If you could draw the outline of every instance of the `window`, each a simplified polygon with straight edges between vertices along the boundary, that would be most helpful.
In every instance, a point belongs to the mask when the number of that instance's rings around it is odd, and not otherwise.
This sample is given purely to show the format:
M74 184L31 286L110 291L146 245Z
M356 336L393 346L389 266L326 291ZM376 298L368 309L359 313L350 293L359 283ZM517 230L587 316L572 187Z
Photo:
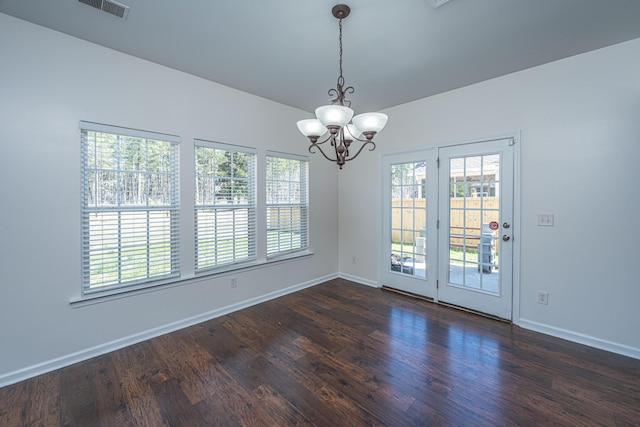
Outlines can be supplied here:
M197 140L195 144L195 252L196 271L221 267L254 261L256 256L255 150L245 148Z
M82 172L82 293L101 292L116 288L149 283L179 275L179 237L178 137L96 124L81 121Z
M267 257L273 257L296 251L308 249L308 161L293 156L278 154L268 154L266 158L266 165L267 243Z

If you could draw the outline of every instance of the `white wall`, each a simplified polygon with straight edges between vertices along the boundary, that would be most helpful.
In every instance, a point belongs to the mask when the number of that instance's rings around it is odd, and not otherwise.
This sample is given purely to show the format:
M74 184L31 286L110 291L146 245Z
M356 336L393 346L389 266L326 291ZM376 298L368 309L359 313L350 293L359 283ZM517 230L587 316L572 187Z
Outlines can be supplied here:
M376 156L365 152L358 160L348 164L339 176L340 196L340 274L369 283L379 283L378 268L380 245L380 225L379 156L383 153L462 142L521 131L521 237L521 262L519 316L515 321L523 326L640 358L640 202L638 173L640 160L640 39L566 59L390 109L388 126L377 138ZM555 213L555 228L535 226L538 212ZM537 290L549 291L549 305L536 304ZM352 265L352 256L357 256L357 263ZM430 84L427 74L423 84Z
M389 109L389 125L376 139L378 150L365 153L341 171L318 156L311 156L311 233L313 257L237 273L239 288L230 290L228 275L104 303L72 309L70 302L80 294L80 157L78 121L83 120L180 135L182 159L191 158L193 137L306 155L307 145L295 129L295 121L309 114L82 41L0 14L0 101L0 356L0 386L207 315L332 276L336 272L369 284L379 284L380 221L379 156L384 153L439 145L521 130L521 297L518 324L640 357L640 283L639 208L635 173L640 155L640 39ZM182 199L191 200L192 168L183 161ZM557 226L553 228L535 227L537 212L554 212ZM193 215L187 208L182 215L183 240L188 243ZM534 303L537 289L549 290L549 306ZM192 258L187 255L182 270L189 275Z
M182 138L181 149L182 250L185 254L182 270L186 276L193 272L193 213L186 201L193 200L193 166L186 159L193 158L193 138L257 147L261 156L267 149L306 155L307 144L294 125L308 113L138 59L0 14L0 161L0 386L93 354L208 315L229 306L317 282L335 275L337 268L337 167L311 155L310 162L311 243L314 256L235 274L239 286L231 290L229 274L180 286L79 308L70 306L70 301L80 296L80 154L79 121L83 120L177 135Z

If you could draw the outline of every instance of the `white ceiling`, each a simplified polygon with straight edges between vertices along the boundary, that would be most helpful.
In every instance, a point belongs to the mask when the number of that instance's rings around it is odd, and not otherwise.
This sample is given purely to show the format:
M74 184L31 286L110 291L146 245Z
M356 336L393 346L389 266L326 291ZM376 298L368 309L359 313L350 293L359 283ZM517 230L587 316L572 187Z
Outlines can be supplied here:
M344 20L344 75L346 83L355 87L355 93L349 97L356 113L390 107L566 57L640 37L640 0L453 0L435 9L432 0L347 0L352 14ZM329 12L338 0L119 0L130 7L128 18L123 20L73 0L0 0L0 12L60 31L98 44L279 102L309 111L329 101L328 90L335 86L338 73L338 21Z

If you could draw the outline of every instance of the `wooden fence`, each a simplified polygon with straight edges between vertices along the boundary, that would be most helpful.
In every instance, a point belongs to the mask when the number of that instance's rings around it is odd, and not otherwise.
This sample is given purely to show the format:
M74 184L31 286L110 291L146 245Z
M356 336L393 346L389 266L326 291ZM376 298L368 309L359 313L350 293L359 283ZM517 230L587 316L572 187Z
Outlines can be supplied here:
M466 234L481 236L482 224L488 224L492 221L499 221L499 197L486 197L482 198L466 198L466 212L464 209L465 198L450 198L450 225L452 234L464 234L466 229ZM417 232L425 228L426 220L425 199L404 199L392 201L392 241L407 244L414 244L415 238L421 235ZM462 247L463 238L451 237L451 247ZM467 245L477 246L480 240L479 238L467 238ZM481 211L481 200L483 210Z

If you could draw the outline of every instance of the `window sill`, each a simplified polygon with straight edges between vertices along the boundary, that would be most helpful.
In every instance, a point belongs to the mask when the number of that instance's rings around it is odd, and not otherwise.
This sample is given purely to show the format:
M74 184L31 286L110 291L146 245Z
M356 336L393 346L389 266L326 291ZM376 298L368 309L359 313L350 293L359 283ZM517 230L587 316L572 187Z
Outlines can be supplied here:
M290 262L309 257L314 254L310 249L306 251L298 252L285 255L225 269L220 269L200 272L188 277L180 277L171 279L161 282L156 282L149 284L134 286L89 294L71 300L70 305L74 308L78 308L144 294L157 291L204 281L214 278L223 277L242 272L265 268L278 264Z

